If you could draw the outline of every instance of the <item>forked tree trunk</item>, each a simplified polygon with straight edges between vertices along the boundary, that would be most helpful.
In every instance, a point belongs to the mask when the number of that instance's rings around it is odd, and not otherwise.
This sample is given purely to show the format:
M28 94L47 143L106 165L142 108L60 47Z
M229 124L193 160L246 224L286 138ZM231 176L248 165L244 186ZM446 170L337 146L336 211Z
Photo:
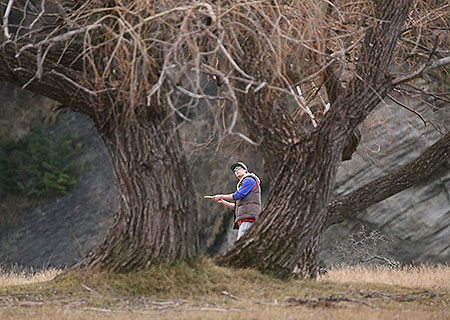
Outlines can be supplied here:
M249 267L255 268L278 277L283 278L290 276L297 263L302 259L302 275L306 277L314 276L314 262L318 247L318 241L325 225L327 211L334 185L338 162L340 161L340 151L345 140L344 135L340 139L330 140L330 135L314 133L291 148L274 184L270 195L258 222L238 241L233 248L217 258L216 262L221 265L245 268Z
M178 259L190 259L197 254L198 248L196 207L194 193L185 158L181 152L179 139L172 117L152 114L152 118L137 117L122 129L116 129L102 136L111 157L116 177L119 194L119 208L113 225L109 230L103 242L78 263L75 267L85 267L102 270L119 271L142 269L156 263L171 263Z
M327 211L335 185L336 172L346 141L356 127L375 107L390 88L390 81L386 75L395 45L411 1L403 0L394 3L389 0L377 0L375 4L376 15L380 22L376 23L368 31L360 51L356 68L359 77L354 77L345 90L336 97L333 106L320 122L318 127L310 134L299 136L286 111L283 117L273 117L277 112L283 114L282 108L276 108L270 94L266 94L264 89L256 93L249 93L241 105L244 112L243 117L251 133L260 133L262 137L262 147L265 160L271 167L280 169L260 218L248 232L236 242L235 246L216 259L217 263L227 266L240 267L253 267L281 278L289 277L296 266L300 266L299 277L314 277L314 264L320 237L326 225ZM264 150L271 150L273 145L282 150L275 157ZM251 46L249 52L247 56L251 56ZM281 162L280 153L284 155Z

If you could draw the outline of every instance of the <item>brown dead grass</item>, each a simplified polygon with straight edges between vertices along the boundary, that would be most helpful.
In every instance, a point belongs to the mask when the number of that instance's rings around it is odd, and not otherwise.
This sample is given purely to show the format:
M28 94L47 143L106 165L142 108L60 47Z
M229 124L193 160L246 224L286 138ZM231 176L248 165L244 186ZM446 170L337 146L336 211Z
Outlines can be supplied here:
M374 266L368 267L364 266L344 267L329 270L327 277L323 277L319 280L325 280L340 283L376 283L389 285L393 285L411 288L450 288L450 265L438 265L432 266L422 265L420 266L405 266L397 268L393 268L386 266Z
M57 275L61 273L61 269L55 268L50 268L39 270L35 270L32 268L21 268L17 266L9 268L0 267L0 287L24 285L43 282L49 281L54 279Z

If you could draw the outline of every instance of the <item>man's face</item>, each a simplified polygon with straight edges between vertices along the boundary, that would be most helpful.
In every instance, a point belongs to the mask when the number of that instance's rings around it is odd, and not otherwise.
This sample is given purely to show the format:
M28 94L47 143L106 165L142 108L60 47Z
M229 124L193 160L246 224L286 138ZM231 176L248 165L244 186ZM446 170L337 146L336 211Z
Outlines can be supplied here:
M236 167L235 167L234 171L235 175L239 180L244 176L246 172L245 169L239 166L238 166Z

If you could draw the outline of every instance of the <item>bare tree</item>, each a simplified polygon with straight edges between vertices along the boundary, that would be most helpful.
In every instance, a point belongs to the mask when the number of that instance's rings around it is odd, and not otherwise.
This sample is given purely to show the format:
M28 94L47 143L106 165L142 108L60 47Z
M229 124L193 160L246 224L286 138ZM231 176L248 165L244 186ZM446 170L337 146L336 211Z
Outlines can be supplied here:
M255 70L250 75L281 87L284 81L288 89L296 86L311 88L314 82L313 98L320 94L320 83L324 86L329 105L324 107L322 114L312 113L299 97L297 101L303 112L312 123L311 130L302 130L296 118L300 110L293 110L280 99L280 92L266 85L240 95L242 115L248 126L251 138L260 142L266 166L274 181L274 189L267 200L262 216L253 228L228 251L216 259L219 264L238 267L255 267L282 277L289 276L298 262L300 276L314 276L314 260L320 235L326 226L328 208L334 186L337 167L347 143L355 139L352 135L355 129L378 104L395 88L401 92L405 83L440 65L448 64L448 37L440 42L431 28L448 28L448 5L443 2L381 1L358 3L354 7L346 2L334 1L328 5L302 1L303 11L288 10L276 5L271 15L249 10L246 14L259 24L250 28L255 34L247 43L245 58L239 61L244 70ZM372 204L410 186L449 158L449 142L447 137L408 169L395 174L385 183L374 182L378 186L357 199L359 209L365 203ZM274 49L266 53L252 50L258 42L254 39L262 34L265 27L271 29L271 36ZM356 197L336 199L330 211L331 221L338 205L347 208L352 206ZM264 68L268 60L279 65L275 68ZM293 14L302 28L294 29ZM404 63L409 59L413 60L410 65ZM356 214L357 209L345 218ZM253 15L265 17L259 20ZM416 175L422 169L424 174ZM406 181L399 180L408 176Z
M114 224L103 242L80 262L79 266L113 270L142 269L155 262L171 262L178 258L186 259L197 254L196 217L193 193L187 164L181 148L174 115L191 122L182 108L194 108L202 98L217 115L217 127L226 122L224 111L232 109L232 121L224 127L227 134L238 136L262 149L265 165L274 185L261 218L250 231L230 250L216 260L218 264L240 267L254 267L281 277L289 276L298 262L301 276L313 276L318 240L327 223L327 215L339 160L350 158L358 142L357 126L394 89L409 89L410 81L449 63L447 39L434 38L435 28L448 28L448 6L444 1L380 0L356 2L340 1L146 1L140 0L118 1L58 1L2 0L2 21L0 78L52 98L69 108L92 117L106 145L112 160L120 193L120 207ZM217 94L207 94L202 84L206 81L215 81L218 87ZM244 120L249 134L235 131L238 117ZM180 106L180 94L189 100Z
M197 215L195 211L195 199L186 161L181 148L172 111L167 101L150 93L152 86L157 86L157 76L162 70L164 55L163 48L145 48L145 37L152 37L152 23L142 23L143 17L157 18L151 14L152 8L143 1L136 1L114 6L112 2L84 1L63 1L57 2L35 1L7 1L3 17L3 31L0 37L2 56L0 78L54 99L70 109L86 114L93 119L110 155L117 180L119 195L119 208L113 225L102 243L91 251L78 266L121 271L144 268L156 262L170 263L177 259L188 259L194 257L198 251L197 228ZM11 23L13 15L18 24Z

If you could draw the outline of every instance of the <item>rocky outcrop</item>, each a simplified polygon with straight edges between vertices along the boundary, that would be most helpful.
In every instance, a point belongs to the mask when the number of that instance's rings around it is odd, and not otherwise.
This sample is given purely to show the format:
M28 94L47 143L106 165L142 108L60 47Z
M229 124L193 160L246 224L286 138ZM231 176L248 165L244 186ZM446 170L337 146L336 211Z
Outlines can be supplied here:
M36 203L20 215L20 224L6 228L0 232L0 260L5 264L18 264L39 268L49 266L66 266L76 261L98 242L112 223L113 215L117 206L114 178L111 164L103 144L90 120L80 114L69 112L62 112L53 130L78 135L83 145L83 153L76 160L78 165L76 178L77 182L69 194Z
M322 250L319 256L321 263L329 264L344 262L332 252L336 242L340 242L351 233L357 232L363 224L367 230L375 229L392 238L394 246L392 251L385 253L392 258L405 263L445 263L450 262L450 163L447 162L432 176L422 183L400 193L379 203L360 213L356 219L332 226L326 232L322 241ZM373 113L363 126L363 140L358 149L357 153L351 161L343 162L338 172L336 195L346 194L380 176L385 174L417 157L423 151L440 137L439 129L446 130L445 125L450 123L450 117L448 108L433 113L426 108L419 109L420 114L428 121L426 126L418 116L399 106L382 106Z

